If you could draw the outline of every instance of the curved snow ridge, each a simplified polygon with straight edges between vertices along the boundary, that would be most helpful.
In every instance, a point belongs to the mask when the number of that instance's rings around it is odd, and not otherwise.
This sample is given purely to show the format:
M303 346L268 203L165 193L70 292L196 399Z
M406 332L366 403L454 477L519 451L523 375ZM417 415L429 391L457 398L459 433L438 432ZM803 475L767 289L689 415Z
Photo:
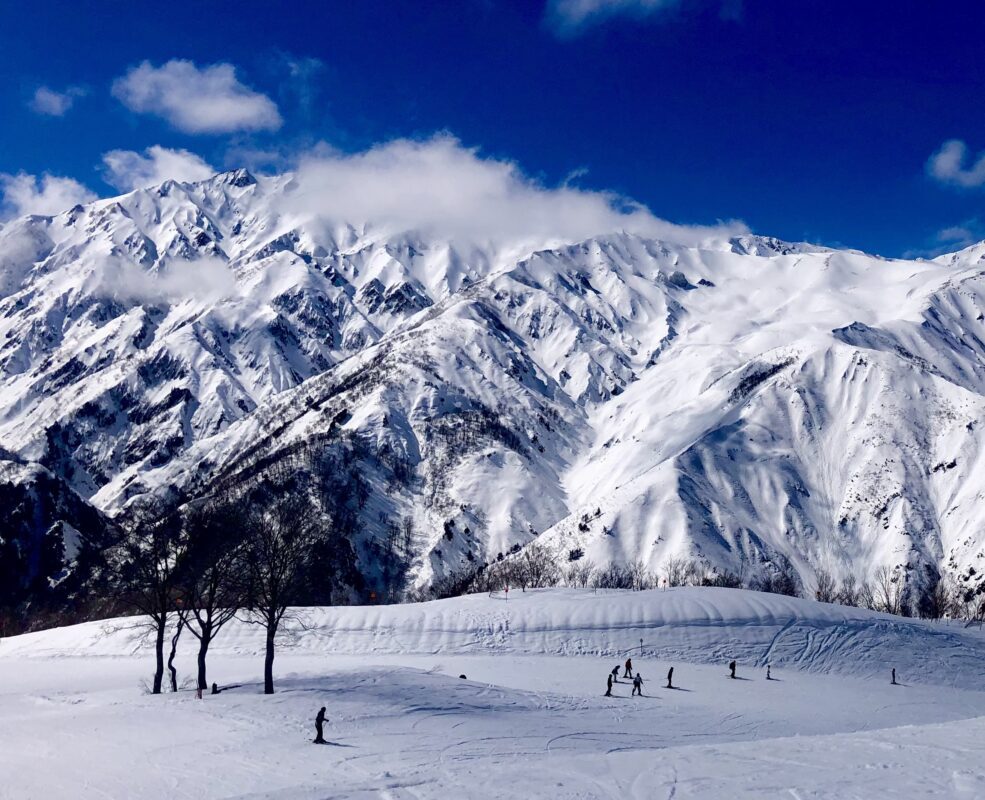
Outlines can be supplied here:
M958 623L947 624L900 618L864 610L742 590L710 588L677 588L639 592L558 589L471 596L418 604L300 609L283 636L281 648L299 654L441 654L594 655L623 658L643 650L647 657L676 662L723 663L736 658L741 670L774 666L805 671L863 676L886 676L894 666L908 681L977 688L985 676L985 636ZM150 638L130 619L90 623L10 638L0 644L0 657L127 655L150 649ZM257 626L234 622L214 641L211 652L229 655L259 655L264 651L263 631Z

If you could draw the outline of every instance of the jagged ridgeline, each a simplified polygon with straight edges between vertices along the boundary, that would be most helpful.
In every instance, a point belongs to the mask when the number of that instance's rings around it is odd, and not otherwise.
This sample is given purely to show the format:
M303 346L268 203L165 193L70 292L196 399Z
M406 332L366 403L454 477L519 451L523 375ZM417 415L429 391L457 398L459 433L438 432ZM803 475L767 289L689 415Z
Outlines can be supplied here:
M348 220L320 220L291 204L292 175L258 178L241 169L197 184L170 183L44 217L26 217L0 227L0 445L7 451L0 486L8 510L0 534L1 606L23 613L68 607L101 569L100 558L135 504L186 502L224 492L260 505L273 485L304 493L319 507L347 597L396 599L435 582L447 584L536 543L563 563L593 564L601 571L632 564L660 575L683 560L704 580L787 586L812 593L819 574L864 581L887 569L911 608L945 576L967 594L979 591L985 563L980 475L985 404L985 245L931 261L901 261L750 236L686 246L614 232L577 243L475 245ZM304 601L328 601L315 584Z

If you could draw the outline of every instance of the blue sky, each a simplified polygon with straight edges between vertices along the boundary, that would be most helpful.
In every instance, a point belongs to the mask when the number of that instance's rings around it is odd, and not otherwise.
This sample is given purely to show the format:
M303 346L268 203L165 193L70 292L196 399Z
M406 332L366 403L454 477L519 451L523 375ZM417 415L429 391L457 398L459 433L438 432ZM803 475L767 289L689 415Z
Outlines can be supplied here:
M898 255L953 249L985 235L985 125L983 118L985 7L979 2L786 0L480 0L272 3L234 2L148 4L116 2L9 4L0 13L0 180L4 213L47 211L67 201L107 195L162 177L193 178L209 169L247 165L262 172L291 167L303 154L331 150L354 154L396 139L426 140L445 133L491 162L510 161L538 184L610 191L643 204L659 217L687 225L739 219L758 233Z

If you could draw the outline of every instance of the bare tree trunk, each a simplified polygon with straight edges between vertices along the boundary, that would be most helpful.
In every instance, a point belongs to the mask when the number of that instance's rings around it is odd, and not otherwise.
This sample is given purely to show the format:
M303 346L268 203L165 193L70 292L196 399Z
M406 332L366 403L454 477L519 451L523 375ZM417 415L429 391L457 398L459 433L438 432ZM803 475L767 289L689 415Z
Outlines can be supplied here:
M156 665L153 684L153 694L160 694L162 688L164 669L164 647L166 620L166 616L161 616L156 623L156 636L155 647Z
M266 628L266 649L264 667L264 694L274 694L273 681L273 667L275 652L275 639L277 628L277 622L271 620Z
M203 632L200 642L197 660L198 670L198 688L204 691L208 688L206 671L206 662L207 654L211 639L209 635Z
M179 617L177 628L171 640L171 647L167 664L170 676L172 692L176 693L178 690L177 675L177 671L173 663L176 656L176 652L177 646L184 624L183 618Z

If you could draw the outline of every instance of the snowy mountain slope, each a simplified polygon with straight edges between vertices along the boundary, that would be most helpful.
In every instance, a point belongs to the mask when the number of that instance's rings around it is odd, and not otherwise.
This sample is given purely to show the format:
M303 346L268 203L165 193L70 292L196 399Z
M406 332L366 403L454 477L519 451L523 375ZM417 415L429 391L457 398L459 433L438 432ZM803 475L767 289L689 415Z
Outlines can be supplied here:
M17 219L0 229L0 446L47 468L95 506L112 514L147 492L197 494L293 471L312 475L354 498L346 530L370 585L421 583L488 561L539 535L565 558L576 549L597 563L639 558L658 571L672 556L694 557L710 570L733 570L749 581L789 560L809 588L818 569L865 578L881 565L901 569L913 598L943 573L974 589L985 575L980 455L985 379L985 272L982 245L932 261L900 261L747 235L686 246L615 232L572 244L465 244L359 221L327 220L298 208L292 176L262 178L237 170L198 184L169 183L47 217Z

